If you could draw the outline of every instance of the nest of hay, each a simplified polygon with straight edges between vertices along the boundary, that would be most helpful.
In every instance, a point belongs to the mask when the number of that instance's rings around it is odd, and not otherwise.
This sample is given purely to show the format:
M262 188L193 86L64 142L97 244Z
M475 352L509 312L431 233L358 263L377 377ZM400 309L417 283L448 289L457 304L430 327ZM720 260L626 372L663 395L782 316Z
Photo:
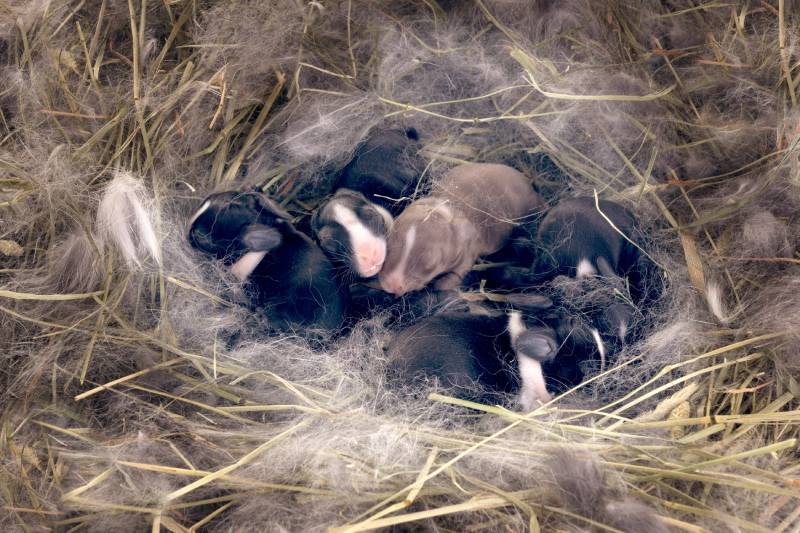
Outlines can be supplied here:
M800 309L798 107L800 6L790 0L734 3L507 0L381 2L256 0L13 0L0 3L0 393L0 525L5 530L194 530L358 531L387 528L451 531L585 530L792 531L800 527L797 448ZM550 202L564 195L593 194L624 203L644 221L665 291L643 314L648 325L641 338L620 353L618 364L530 413L460 401L433 391L418 400L400 401L383 383L385 329L379 315L324 351L307 346L300 338L265 336L263 321L233 303L237 287L226 273L191 251L185 242L185 221L204 194L217 190L260 186L290 210L300 225L329 191L330 178L372 126L388 124L419 129L431 177L460 161L504 161L528 174ZM103 211L112 194L131 195L152 217L155 239L119 240L137 228L108 226L119 213ZM122 192L109 189L119 178L129 185Z

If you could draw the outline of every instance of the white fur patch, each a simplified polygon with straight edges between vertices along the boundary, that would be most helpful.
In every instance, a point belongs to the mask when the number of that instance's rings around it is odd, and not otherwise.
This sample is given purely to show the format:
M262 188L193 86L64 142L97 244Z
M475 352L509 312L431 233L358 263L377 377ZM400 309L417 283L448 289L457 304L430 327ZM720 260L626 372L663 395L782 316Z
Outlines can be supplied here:
M400 288L396 286L403 283L408 261L410 254L416 239L416 226L411 226L405 236L405 243L402 255L397 265L393 271L388 273L384 278L384 283L381 284L387 292L392 292L392 289ZM396 284L395 282L400 282Z
M592 327L591 332L592 336L596 344L598 351L600 355L601 367L601 371L605 370L606 356L606 349L598 330Z
M360 221L353 210L344 206L337 202L332 205L333 219L349 230L351 227L360 225L365 231L366 229Z
M343 226L348 233L352 246L356 268L359 274L364 277L369 277L378 273L386 257L386 239L382 236L376 235L367 227L366 227L352 209L336 203L332 207L334 220ZM377 250L380 261L373 264L365 263L367 259L359 256L357 250L366 249ZM391 220L391 215L387 211L386 213Z
M209 208L211 204L210 200L204 203L195 213L189 220L188 226L191 227L198 218Z
M524 324L521 317L521 313L518 311L512 311L508 317L508 329L512 342L516 342L519 336L527 329Z
M268 253L264 251L258 251L256 252L247 252L237 261L231 265L230 270L240 281L245 281L252 273L261 261Z
M597 271L590 261L586 258L582 258L578 263L577 267L576 278L582 278L591 277L597 275Z
M706 284L706 297L708 304L710 310L720 323L724 325L728 324L732 318L726 314L724 307L722 291L719 285L713 281L708 281Z
M520 392L519 402L525 412L535 409L537 400L543 403L550 401L552 398L547 389L541 364L534 359L523 355L518 355L517 358L519 366L522 385Z
M521 383L519 401L524 411L530 411L535 407L537 401L546 402L550 400L551 396L547 390L541 363L533 358L523 355L517 353L517 359L520 373ZM521 313L518 311L512 311L508 316L508 330L512 345L527 328L523 322Z

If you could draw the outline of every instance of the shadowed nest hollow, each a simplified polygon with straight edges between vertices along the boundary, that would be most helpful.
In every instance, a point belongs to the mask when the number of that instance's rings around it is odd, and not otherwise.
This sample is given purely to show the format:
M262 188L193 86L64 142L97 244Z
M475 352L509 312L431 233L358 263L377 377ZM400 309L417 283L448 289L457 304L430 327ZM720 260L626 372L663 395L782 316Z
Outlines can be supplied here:
M800 524L800 467L797 450L800 355L800 260L797 253L800 199L798 84L800 79L800 4L791 0L713 2L632 0L318 1L294 0L7 0L0 5L0 513L3 531L300 531L392 529L406 531L796 531ZM236 304L242 289L227 271L188 248L185 223L204 195L214 191L259 187L286 207L301 227L330 190L332 177L374 126L413 127L420 133L427 180L464 161L502 162L525 172L551 204L563 197L595 194L624 204L642 221L664 293L643 310L643 334L620 353L616 365L534 411L522 414L499 405L467 404L434 389L402 401L384 382L384 316L376 316L321 350L292 335L266 335L265 319Z

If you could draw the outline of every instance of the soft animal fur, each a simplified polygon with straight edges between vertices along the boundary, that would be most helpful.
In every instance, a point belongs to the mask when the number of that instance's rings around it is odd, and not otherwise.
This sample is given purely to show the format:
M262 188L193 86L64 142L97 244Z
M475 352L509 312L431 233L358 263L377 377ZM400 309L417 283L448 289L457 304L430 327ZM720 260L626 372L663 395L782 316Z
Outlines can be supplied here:
M390 381L400 386L410 387L412 392L427 382L435 381L459 397L481 401L498 401L498 394L519 392L518 402L524 410L531 410L539 401L544 402L551 400L551 391L558 391L578 383L582 376L578 366L581 361L591 356L591 352L576 343L577 333L571 322L554 313L522 314L519 310L501 314L446 313L425 318L397 333L387 347Z
M413 128L404 129L376 128L370 132L365 140L357 148L350 162L343 168L336 181L336 189L345 188L362 193L368 200L381 206L396 216L409 201L417 186L426 162L417 154L420 147L418 132Z
M336 332L342 326L347 306L346 293L336 280L334 267L318 246L292 226L289 215L273 201L261 193L222 192L209 196L190 220L189 240L194 247L223 261L237 278L246 284L246 289L254 306L265 310L272 323L280 330L294 330L300 328L318 329L328 333Z
M349 189L339 189L333 197L318 208L314 213L311 220L311 227L319 244L335 264L343 266L348 272L362 278L369 278L378 274L384 263L386 255L386 236L393 226L393 219L390 213L383 207L366 199L363 194Z
M635 310L632 305L654 297L654 284L650 279L650 263L639 250L643 244L636 220L630 212L619 204L604 200L599 201L599 212L593 198L565 199L547 212L538 225L528 223L519 228L507 246L487 260L503 265L472 277L485 282L487 287L498 289L513 290L546 284L562 276L584 282L586 286L595 289L594 298L586 292L587 306L579 311L593 316L598 336L614 342L624 341L628 334ZM568 288L573 293L580 288L579 284ZM608 297L615 289L619 292L614 298ZM566 294L561 298L574 299L572 294ZM602 292L604 298L598 299Z
M549 211L542 220L537 233L538 240L545 253L541 257L538 269L551 275L561 274L579 278L597 275L607 277L626 276L634 272L640 253L635 243L638 239L635 219L629 211L619 204L606 200L600 200L597 209L594 198L564 199Z
M519 375L511 340L508 334L508 318L500 317L462 314L429 317L403 330L392 340L387 349L390 366L388 372L391 381L416 388L428 381L435 381L456 396L479 401L489 399L498 393L511 393L519 388Z
M443 290L457 288L478 257L495 252L505 244L516 222L538 210L544 203L524 175L508 166L495 164L469 163L453 168L435 185L432 195L412 203L396 220L387 242L387 257L380 275L381 286L388 292L398 295L424 287L437 277L435 288Z
M336 180L334 196L316 209L311 221L312 230L321 247L336 264L344 266L348 272L362 278L369 278L378 274L386 257L386 236L393 224L393 215L398 214L409 201L417 186L425 163L417 152L419 148L418 135L414 128L404 130L385 128L374 128L358 147L349 163L342 169Z
M624 341L627 335L634 312L631 303L638 303L643 293L637 225L634 216L621 205L607 200L601 200L596 204L594 198L576 198L563 200L547 213L540 224L537 234L537 245L542 251L534 268L536 277L540 279L563 275L580 279L599 277L609 282L627 286L634 302L619 298L595 311L598 333Z

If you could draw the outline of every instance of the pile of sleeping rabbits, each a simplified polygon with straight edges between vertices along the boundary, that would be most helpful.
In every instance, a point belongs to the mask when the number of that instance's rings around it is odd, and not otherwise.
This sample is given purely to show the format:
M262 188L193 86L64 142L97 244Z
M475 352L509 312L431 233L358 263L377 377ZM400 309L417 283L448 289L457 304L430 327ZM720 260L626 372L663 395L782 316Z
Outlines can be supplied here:
M374 129L355 151L351 160L337 172L334 193L314 211L310 221L310 237L296 228L289 213L264 193L229 191L209 195L189 221L189 241L194 248L222 262L243 285L249 307L265 314L273 331L307 334L324 332L330 339L344 334L361 319L386 311L392 338L384 345L388 361L387 382L412 393L435 381L459 398L486 401L513 393L525 411L580 383L586 374L606 368L614 354L636 334L631 325L644 294L642 238L633 215L619 204L591 197L563 199L550 208L524 174L503 164L474 163L460 164L426 186L420 182L426 164L418 153L420 141L416 130ZM546 287L556 279L609 285L619 297L597 303L586 297L578 307L556 300Z

